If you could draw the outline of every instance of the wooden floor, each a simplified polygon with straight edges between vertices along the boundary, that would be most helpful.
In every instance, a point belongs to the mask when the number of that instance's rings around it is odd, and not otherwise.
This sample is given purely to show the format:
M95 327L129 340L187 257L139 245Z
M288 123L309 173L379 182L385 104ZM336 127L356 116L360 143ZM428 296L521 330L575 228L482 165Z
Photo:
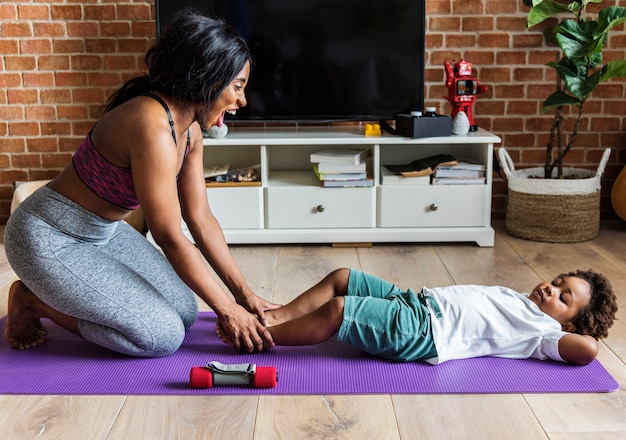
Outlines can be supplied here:
M243 397L239 396L0 396L0 439L238 439L476 439L626 439L626 223L603 226L597 240L578 244L546 244L515 239L507 235L501 224L496 224L496 242L494 248L480 248L471 244L445 244L375 245L371 247L289 246L233 246L232 250L251 286L259 293L279 303L284 303L333 269L344 266L358 268L390 280L403 287L440 286L453 283L470 284L505 285L526 292L542 280L575 268L600 270L610 278L619 297L621 308L610 337L601 344L600 361L621 385L619 392L603 394L428 395L282 396ZM5 315L8 286L15 278L6 261L3 246L0 242L0 317Z

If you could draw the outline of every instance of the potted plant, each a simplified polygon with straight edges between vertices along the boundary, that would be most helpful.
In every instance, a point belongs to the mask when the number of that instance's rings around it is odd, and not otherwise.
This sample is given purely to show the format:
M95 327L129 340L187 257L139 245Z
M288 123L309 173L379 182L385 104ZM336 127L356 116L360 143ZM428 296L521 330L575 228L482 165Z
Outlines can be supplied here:
M558 45L561 51L560 59L545 63L556 72L556 89L543 103L542 112L555 111L546 147L545 162L542 167L516 171L510 157L504 148L499 149L500 161L507 177L509 193L506 217L507 230L514 236L541 241L560 242L584 241L596 237L599 227L600 179L610 154L610 149L606 149L596 171L571 168L563 169L564 159L574 146L580 126L587 99L600 84L610 79L626 77L626 60L612 60L603 64L603 53L610 31L626 21L626 8L617 6L604 7L593 19L586 9L591 4L600 4L604 0L521 0L530 8L526 26L530 28L554 17L561 19L554 26L545 28L543 32L546 42ZM570 133L565 132L563 123L566 116L564 111L566 107L574 109L568 116L575 118Z

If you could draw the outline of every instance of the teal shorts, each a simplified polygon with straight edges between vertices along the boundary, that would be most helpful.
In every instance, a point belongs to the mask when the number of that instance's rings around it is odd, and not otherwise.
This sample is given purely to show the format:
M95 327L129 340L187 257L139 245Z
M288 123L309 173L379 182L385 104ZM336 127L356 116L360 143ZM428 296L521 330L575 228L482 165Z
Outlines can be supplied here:
M437 356L431 329L431 314L423 294L415 294L412 290L404 291L393 284L377 277L354 269L350 271L347 294L344 298L345 303L343 321L338 332L338 340L352 345L368 353L388 359L399 361L412 361L432 358Z

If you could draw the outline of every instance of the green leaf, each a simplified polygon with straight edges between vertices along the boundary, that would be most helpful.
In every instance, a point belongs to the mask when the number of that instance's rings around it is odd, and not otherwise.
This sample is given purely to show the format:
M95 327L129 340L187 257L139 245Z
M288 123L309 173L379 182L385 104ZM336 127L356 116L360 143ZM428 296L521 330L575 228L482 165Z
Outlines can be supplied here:
M598 21L602 30L607 31L616 26L625 22L626 20L626 7L612 6L603 9L599 12L598 17Z
M569 105L581 105L581 100L575 97L569 95L561 91L555 92L546 99L543 104L542 112L546 112L558 107Z
M565 89L573 96L581 100L585 99L592 89L590 90L585 68L583 66L581 69L575 72L563 69L559 71L559 73L564 82Z
M598 85L601 81L600 71L598 71L586 78L584 76L580 76L575 78L569 78L566 82L566 87L569 92L576 97L582 100L586 99L591 93Z
M533 1L533 5L528 15L527 22L527 27L532 27L557 14L570 11L567 5L564 5L552 0L545 0L541 1Z
M575 59L562 58L558 63L550 62L545 65L556 69L557 73L561 79L565 79L568 77L575 77L580 76L585 74L586 70L586 65L583 60Z
M601 82L611 79L616 78L626 78L626 60L614 60L608 62L603 68L601 72Z
M588 21L579 23L574 20L565 20L555 28L556 38L566 57L571 58L583 58L600 51L605 41L605 35L602 33L598 34L598 22L594 21Z
M603 56L602 52L601 51L599 52L594 54L590 56L588 62L589 62L588 67L589 69L593 69L601 65L602 64Z

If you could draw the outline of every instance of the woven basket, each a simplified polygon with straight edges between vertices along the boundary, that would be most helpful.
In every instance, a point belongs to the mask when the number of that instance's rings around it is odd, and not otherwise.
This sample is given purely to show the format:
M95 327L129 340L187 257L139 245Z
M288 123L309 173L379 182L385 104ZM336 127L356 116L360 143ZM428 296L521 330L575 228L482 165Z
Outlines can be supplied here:
M571 168L567 168L567 174L576 177L565 179L543 179L544 168L532 168L516 171L512 160L502 146L498 151L500 162L508 180L508 200L505 223L508 232L513 236L534 241L568 243L590 240L597 236L600 222L600 191L601 177L610 155L610 148L605 149L597 171Z

